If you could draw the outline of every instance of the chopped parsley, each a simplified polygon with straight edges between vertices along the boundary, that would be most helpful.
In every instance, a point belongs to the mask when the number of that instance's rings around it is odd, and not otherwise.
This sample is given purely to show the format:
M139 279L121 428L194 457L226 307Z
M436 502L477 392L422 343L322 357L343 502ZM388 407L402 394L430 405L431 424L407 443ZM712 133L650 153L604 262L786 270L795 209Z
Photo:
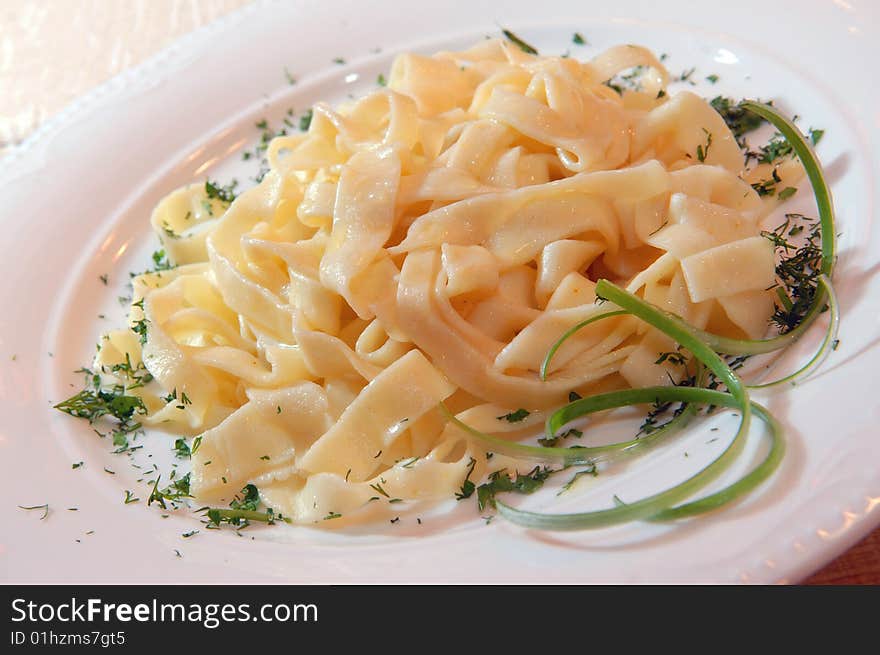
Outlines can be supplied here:
M223 186L207 178L205 185L205 192L208 199L216 200L228 204L233 202L236 198L236 194L234 190L237 185L237 180L233 180L228 184Z
M304 132L309 130L313 116L313 111L310 107L300 118L299 123L299 129Z
M126 451L129 447L129 444L126 432L116 430L112 434L112 444Z
M766 121L756 114L742 108L740 104L730 98L721 96L717 96L710 101L711 106L720 114L738 142L742 145L741 140L744 135L760 127Z
M545 447L555 447L560 441L571 437L576 438L580 438L583 436L583 432L577 429L571 428L560 434L552 437L543 437L538 439L539 444Z
M642 91L641 79L647 68L642 65L638 65L631 68L628 73L619 74L612 78L602 83L612 89L620 95L623 95L624 91L630 90L633 91Z
M658 358L653 364L658 365L668 361L671 364L682 366L686 366L687 362L687 359L684 354L679 351L674 351L670 352L664 352L660 353Z
M476 489L476 485L470 479L470 477L473 472L476 462L475 458L470 458L468 471L459 492L456 492L455 497L459 501L470 497Z
M777 197L780 201L784 201L792 196L797 192L797 188L793 187L787 187L779 192Z
M244 151L242 154L242 160L258 159L260 163L257 175L252 179L259 183L268 172L269 168L268 162L265 155L271 141L278 136L284 136L288 134L287 128L292 128L293 124L290 119L293 114L293 109L291 108L286 111L286 116L283 120L284 126L276 130L269 125L268 121L264 118L254 124L256 128L260 130L260 139L252 151Z
M154 268L152 272L157 272L165 270L169 270L174 267L167 258L163 248L152 253L151 257L153 261Z
M572 42L576 45L587 45L587 42L581 33L575 32L572 38Z
M789 237L803 233L804 225L815 221L800 214L788 213L784 222L771 231L764 231L760 234L773 242L777 252L778 262L776 269L776 276L780 285L777 289L777 297L781 304L777 304L771 322L779 328L781 333L788 332L800 323L812 304L817 290L817 278L821 270L821 260L822 256L820 223L813 223L802 245L798 247L789 241Z
M578 472L565 484L557 494L557 496L570 490L577 481L579 479L584 476L589 475L596 478L598 475L595 465L594 465L589 468Z
M147 328L148 319L142 318L134 322L133 322L130 328L134 333L138 335L139 341L142 345L146 344L147 340L147 334L148 326Z
M370 484L370 487L379 493L387 498L390 498L389 494L385 491L383 487L378 483L374 484Z
M258 488L252 484L248 484L241 489L242 498L236 495L229 505L232 509L249 510L256 510L259 505L260 501Z
M71 468L73 469L77 469L82 467L84 464L83 460L79 462L73 463Z
M510 423L520 422L530 415L530 412L522 408L501 416L495 417L499 420L505 420Z
M182 236L175 232L171 226L165 221L162 226L162 230L165 235L172 239L178 239Z
M696 85L691 78L696 70L695 66L689 69L683 71L677 79L677 81L688 82L692 85Z
M143 362L139 362L137 366L133 366L131 362L130 354L126 352L124 361L111 366L111 372L114 374L120 374L126 378L131 383L125 385L128 390L142 387L153 380L153 376L146 368Z
M623 87L615 83L610 79L603 82L603 86L604 85L610 88L615 91L618 95L622 95L624 91Z
M636 434L637 438L642 435L649 435L665 427L669 421L661 423L659 419L665 415L672 406L677 403L671 401L667 402L662 402L656 399L651 408ZM677 418L684 410L685 403L678 403L678 407L674 411L670 421ZM686 380L679 386L686 386L690 381Z
M124 504L130 504L141 500L133 494L130 490L125 490Z
M750 186L757 192L759 196L771 196L775 194L776 190L776 184L782 181L778 174L777 168L774 168L771 173L771 178L754 183Z
M702 128L707 137L705 148L702 145L698 145L696 154L699 162L703 163L708 155L709 149L712 143L712 135L709 131L704 128Z
M511 31L507 29L502 29L502 35L510 41L520 48L524 52L528 54L537 55L540 53L532 46L519 37Z
M751 155L757 157L759 163L766 163L771 164L780 159L794 155L794 151L792 147L784 137L780 133L776 133L766 145L761 147L758 152ZM818 130L810 128L807 135L814 146L819 143L824 134L824 130Z
M712 74L705 77L706 80L710 82L711 84L715 84L719 81L720 77L716 74Z
M385 77L384 74L380 73L377 77L377 84L382 87L383 87L387 86L387 82Z
M793 148L781 134L776 134L766 145L761 147L758 157L759 163L766 163L770 164L785 157L793 154Z
M192 497L190 493L190 472L184 476L174 481L163 490L159 490L160 475L155 481L151 493L148 499L148 506L156 501L163 509L167 509L167 502L175 503L183 499Z
M119 435L125 435L140 429L141 424L133 419L136 414L146 414L146 407L139 397L126 394L126 388L119 384L107 389L103 388L100 376L87 369L80 369L87 374L86 388L66 400L54 405L54 408L77 418L85 418L92 424L106 415L117 420L119 426L114 432L114 445L122 445Z
M504 468L489 475L489 481L479 486L477 490L478 507L481 512L488 506L495 507L495 496L502 492L515 492L523 494L530 494L541 488L546 480L554 471L546 467L537 466L526 474L516 473L513 479Z

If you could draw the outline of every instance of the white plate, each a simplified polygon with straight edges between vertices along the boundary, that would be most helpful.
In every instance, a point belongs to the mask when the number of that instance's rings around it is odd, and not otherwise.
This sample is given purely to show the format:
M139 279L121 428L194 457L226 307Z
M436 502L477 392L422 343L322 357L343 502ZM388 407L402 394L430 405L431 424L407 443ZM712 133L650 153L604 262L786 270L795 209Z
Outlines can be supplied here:
M26 582L233 582L237 581L342 582L795 582L846 549L880 522L880 441L877 437L880 403L874 385L880 365L880 278L880 244L874 224L880 95L870 79L870 64L880 59L880 13L875 3L855 0L811 3L750 1L696 9L694 3L623 1L605 3L520 1L503 4L465 2L399 3L390 1L258 3L186 38L150 62L110 82L67 109L3 162L0 184L2 258L0 262L0 475L5 484L0 505L2 580ZM802 116L802 125L827 128L819 150L832 182L842 235L837 283L844 314L840 346L818 375L802 386L764 399L788 427L790 447L781 470L743 505L684 524L663 527L640 523L599 531L559 535L525 532L498 519L488 526L463 505L447 516L349 535L283 527L255 531L251 540L227 532L180 536L200 525L187 514L163 519L154 508L121 502L126 488L146 497L125 457L116 455L83 424L49 409L81 383L72 371L87 361L104 324L95 316L112 308L129 271L145 267L152 240L148 236L148 211L163 194L184 182L241 174L240 152L257 138L253 124L264 115L277 122L290 105L300 112L317 99L335 101L370 88L396 52L460 47L497 30L502 23L545 51L585 57L612 43L635 42L668 54L673 74L695 65L700 93L775 98L779 106ZM602 480L593 491L607 499L622 484L628 491L685 475L684 449L697 458L710 452L704 426L667 449L631 463L619 478ZM53 510L46 520L15 506L45 504ZM579 48L570 42L574 31L585 33L591 45ZM782 364L792 365L811 345L802 343ZM284 77L285 66L300 80L291 87ZM711 72L721 76L714 88L703 80ZM797 200L814 213L808 194ZM107 288L97 278L109 272Z

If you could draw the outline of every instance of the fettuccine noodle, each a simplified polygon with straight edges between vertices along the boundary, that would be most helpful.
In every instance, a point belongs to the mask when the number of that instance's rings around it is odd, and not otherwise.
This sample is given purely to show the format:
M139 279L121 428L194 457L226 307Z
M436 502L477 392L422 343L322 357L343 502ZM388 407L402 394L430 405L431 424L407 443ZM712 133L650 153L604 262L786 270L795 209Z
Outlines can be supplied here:
M331 527L392 516L400 510L388 501L452 498L472 467L474 480L503 466L439 412L441 401L477 430L513 439L537 431L549 411L577 393L675 383L684 372L657 354L676 348L671 339L632 316L615 316L583 328L556 352L546 381L538 375L544 355L563 332L603 310L596 302L595 280L603 276L702 329L736 338L761 338L773 311L774 250L758 226L777 200L760 197L746 180L743 154L718 112L692 92L666 93L669 74L649 50L631 45L612 48L589 61L526 54L506 41L488 40L464 52L398 56L386 87L337 108L318 103L308 132L274 139L268 150L270 173L230 204L206 197L203 184L171 192L156 208L151 221L175 269L137 276L129 324L147 325L144 343L128 328L109 333L96 361L105 374L126 358L149 369L156 383L134 390L149 411L142 423L178 435L200 435L200 446L193 456L192 492L201 504L228 500L248 482L258 486L263 502L297 523ZM620 94L602 82L637 66L642 73L638 87ZM520 407L531 412L523 422L498 419ZM797 164L779 172L790 183L801 173Z

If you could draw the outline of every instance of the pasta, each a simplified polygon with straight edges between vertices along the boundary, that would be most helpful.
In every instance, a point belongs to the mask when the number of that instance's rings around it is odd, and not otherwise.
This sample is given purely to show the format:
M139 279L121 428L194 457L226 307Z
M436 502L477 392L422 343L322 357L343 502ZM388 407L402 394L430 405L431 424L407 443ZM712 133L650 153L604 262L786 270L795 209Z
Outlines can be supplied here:
M490 473L486 449L439 411L441 401L474 429L515 440L532 431L571 394L676 382L682 370L657 356L676 347L671 338L632 316L617 316L590 325L562 344L544 380L539 373L546 353L563 332L604 310L596 303L595 281L602 276L694 325L731 338L761 338L773 312L774 250L759 226L778 200L759 196L746 180L743 154L721 115L692 92L666 93L669 74L649 50L633 46L616 46L589 61L526 54L507 41L487 40L466 51L397 57L387 86L337 108L318 103L307 133L277 137L268 148L270 170L258 185L229 202L194 184L175 191L156 206L151 222L175 268L136 276L128 328L109 332L95 360L106 378L128 385L119 364L146 368L155 382L130 390L145 406L144 426L201 439L192 456L192 493L202 503L228 502L245 484L255 484L264 503L294 522L331 528L399 514L393 502L452 498L466 480ZM603 82L633 68L641 72L638 85L621 94ZM519 463L500 456L491 461L493 471ZM785 171L787 183L802 174L795 162ZM503 420L522 407L529 413L522 421Z

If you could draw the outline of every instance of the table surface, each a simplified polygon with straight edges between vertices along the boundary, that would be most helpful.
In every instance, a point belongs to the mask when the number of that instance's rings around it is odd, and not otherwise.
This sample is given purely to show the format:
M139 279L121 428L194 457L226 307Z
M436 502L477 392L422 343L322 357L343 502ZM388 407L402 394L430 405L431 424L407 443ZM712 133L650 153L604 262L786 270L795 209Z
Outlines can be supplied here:
M22 140L40 124L78 96L111 77L149 57L182 35L245 4L250 0L127 0L121 3L102 0L71 0L52 2L41 0L3 0L0 4L0 134L0 152ZM809 584L880 584L880 532L879 528L837 559L803 582Z

